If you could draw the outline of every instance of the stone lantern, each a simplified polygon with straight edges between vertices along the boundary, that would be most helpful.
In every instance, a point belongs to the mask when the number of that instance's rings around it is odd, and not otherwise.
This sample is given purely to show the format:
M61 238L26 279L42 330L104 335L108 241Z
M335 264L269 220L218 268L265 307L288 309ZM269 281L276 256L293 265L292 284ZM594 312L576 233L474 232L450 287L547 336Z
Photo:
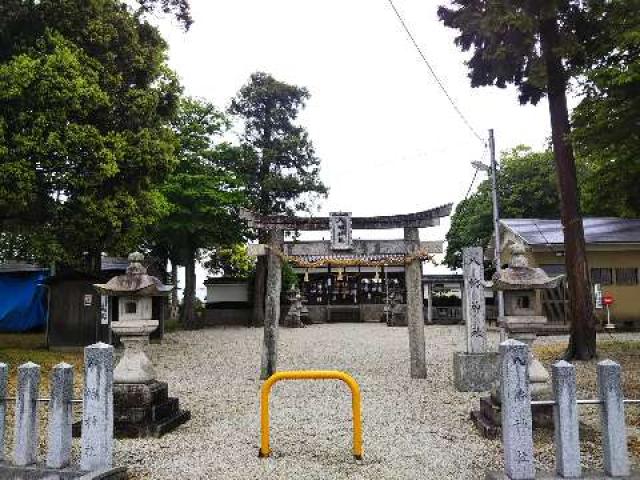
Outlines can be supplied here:
M189 411L180 411L178 399L168 397L168 383L157 381L154 367L144 351L149 343L149 335L159 327L159 320L153 318L153 302L159 297L167 297L174 287L163 284L158 278L147 274L147 269L141 264L145 257L140 253L133 253L128 256L130 263L125 274L114 277L105 284L93 285L102 295L118 298L118 321L112 322L112 331L118 335L124 347L124 352L114 371L114 415L116 436L124 437L161 436L190 418Z
M540 293L541 289L556 288L564 276L550 278L543 269L530 267L525 252L525 247L520 244L512 244L510 248L512 257L508 268L494 274L492 285L493 290L503 291L505 315L498 319L500 326L504 328L508 336L525 343L529 346L530 356L529 369L531 392L533 397L538 397L548 391L549 374L539 360L534 357L532 347L537 335L537 328L548 321L543 313Z

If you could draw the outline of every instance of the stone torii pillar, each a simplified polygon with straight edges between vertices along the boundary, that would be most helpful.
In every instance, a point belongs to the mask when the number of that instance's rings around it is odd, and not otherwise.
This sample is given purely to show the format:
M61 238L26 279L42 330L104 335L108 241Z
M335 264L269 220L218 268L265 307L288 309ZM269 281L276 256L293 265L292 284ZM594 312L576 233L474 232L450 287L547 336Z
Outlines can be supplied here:
M426 369L423 306L422 281L422 274L421 261L419 258L411 261L405 266L405 273L407 313L407 320L409 336L410 356L410 374L412 378L426 378L427 374ZM407 253L407 255L412 255L417 253L420 247L419 228L409 227L404 229L404 237Z
M280 229L273 229L269 231L269 247L266 252L267 258L267 278L265 296L265 319L264 324L263 347L261 361L261 371L260 378L264 380L270 377L277 370L277 353L278 331L280 312L280 301L282 280L281 275L282 262L277 253L282 251L284 240L284 231Z

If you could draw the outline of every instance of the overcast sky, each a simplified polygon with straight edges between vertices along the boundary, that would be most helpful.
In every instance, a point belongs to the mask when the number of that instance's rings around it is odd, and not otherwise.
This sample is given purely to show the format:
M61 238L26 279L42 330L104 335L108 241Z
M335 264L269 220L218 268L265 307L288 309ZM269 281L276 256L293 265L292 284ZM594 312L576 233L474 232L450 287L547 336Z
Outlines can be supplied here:
M322 178L330 189L329 197L321 204L321 213L339 210L351 211L355 215L379 215L415 212L462 199L474 174L470 161L482 158L484 146L469 130L455 112L411 44L386 0L190 0L195 23L186 34L174 21L159 20L163 35L169 42L170 65L178 74L187 94L206 98L223 109L253 71L264 71L283 81L307 87L312 96L300 120L308 130L322 163ZM395 0L396 7L400 10L427 58L473 127L485 138L489 128L494 128L498 152L522 144L543 149L550 134L547 105L544 101L537 106L519 106L515 89L471 88L464 60L469 57L453 44L455 33L438 21L436 11L441 1L417 0ZM440 227L421 231L422 239L443 239L449 224L445 220ZM397 236L397 232L388 232L384 236Z

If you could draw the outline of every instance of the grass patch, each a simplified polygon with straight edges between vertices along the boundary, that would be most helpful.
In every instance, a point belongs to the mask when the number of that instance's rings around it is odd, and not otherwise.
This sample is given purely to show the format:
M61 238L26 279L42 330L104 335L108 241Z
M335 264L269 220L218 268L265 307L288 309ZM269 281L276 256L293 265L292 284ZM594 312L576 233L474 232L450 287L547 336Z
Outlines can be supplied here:
M75 394L79 395L82 390L82 385L84 361L82 351L64 352L57 352L46 349L43 334L4 334L0 335L0 363L5 363L9 365L9 395L14 397L17 381L17 369L19 365L31 361L41 366L41 378L40 393L46 395L50 390L49 380L52 367L61 362L65 362L74 366L75 380Z

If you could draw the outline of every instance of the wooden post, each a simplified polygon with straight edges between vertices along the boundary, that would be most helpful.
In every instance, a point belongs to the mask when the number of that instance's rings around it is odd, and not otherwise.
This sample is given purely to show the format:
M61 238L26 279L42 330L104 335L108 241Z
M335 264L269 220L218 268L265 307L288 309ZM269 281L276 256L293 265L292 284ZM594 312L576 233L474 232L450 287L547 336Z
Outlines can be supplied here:
M271 230L269 234L269 249L267 253L267 281L265 299L265 313L263 345L260 379L266 379L276 372L278 328L280 312L281 279L281 270L282 266L280 257L275 253L281 251L284 241L284 232L281 230Z
M412 378L426 378L425 342L424 335L423 300L422 289L422 271L420 259L415 259L405 266L405 279L407 295L407 318L409 335L410 357L410 373ZM409 227L404 229L404 237L408 255L415 254L419 249L419 232L418 228Z

